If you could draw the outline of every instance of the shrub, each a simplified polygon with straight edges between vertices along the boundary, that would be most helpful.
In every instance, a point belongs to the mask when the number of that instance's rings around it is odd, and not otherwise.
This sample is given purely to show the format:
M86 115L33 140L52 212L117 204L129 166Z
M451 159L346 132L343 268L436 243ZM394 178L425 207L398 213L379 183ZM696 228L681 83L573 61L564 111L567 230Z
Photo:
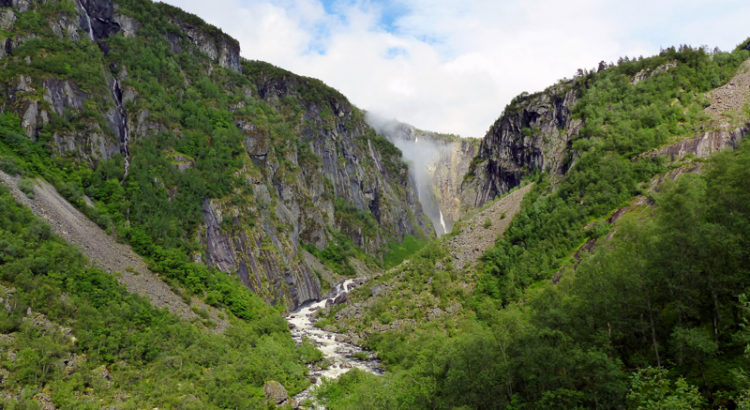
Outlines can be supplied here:
M34 188L34 184L33 180L26 178L22 178L22 179L18 181L18 187L27 197L31 199L35 198Z

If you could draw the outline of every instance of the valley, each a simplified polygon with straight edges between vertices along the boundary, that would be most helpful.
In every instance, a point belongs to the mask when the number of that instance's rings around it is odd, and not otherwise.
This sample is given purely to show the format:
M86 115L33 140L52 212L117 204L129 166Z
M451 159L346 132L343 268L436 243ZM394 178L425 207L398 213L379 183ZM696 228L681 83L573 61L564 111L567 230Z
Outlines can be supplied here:
M577 73L537 92L520 94L502 109L481 140L428 131L363 110L324 82L241 56L239 41L180 8L147 0L0 0L0 279L0 408L499 408L750 408L750 300L750 149L744 140L750 128L750 39L729 51L684 46L664 48L652 57L627 58Z

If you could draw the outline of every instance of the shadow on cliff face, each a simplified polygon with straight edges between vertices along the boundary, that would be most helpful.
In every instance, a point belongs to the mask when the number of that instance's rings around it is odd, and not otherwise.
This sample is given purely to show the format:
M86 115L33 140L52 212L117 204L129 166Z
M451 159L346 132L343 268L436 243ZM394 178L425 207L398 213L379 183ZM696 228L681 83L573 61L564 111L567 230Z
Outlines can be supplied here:
M399 122L393 119L389 119L367 112L366 117L367 123L379 134L386 138L402 151L403 157L409 167L409 174L416 188L419 200L424 212L430 219L438 237L450 231L451 226L446 226L439 203L437 185L435 170L441 157L451 154L451 146L443 141L435 140L431 133L418 130L410 125Z

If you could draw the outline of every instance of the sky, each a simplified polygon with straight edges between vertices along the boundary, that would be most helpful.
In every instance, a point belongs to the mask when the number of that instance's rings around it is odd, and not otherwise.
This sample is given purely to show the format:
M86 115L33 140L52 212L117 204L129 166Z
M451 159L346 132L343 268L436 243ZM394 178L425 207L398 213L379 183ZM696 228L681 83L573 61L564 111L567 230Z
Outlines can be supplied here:
M615 62L621 56L637 57L656 54L663 48L685 44L730 50L750 36L750 1L744 0L533 0L517 1L495 0L210 0L165 0L170 4L197 15L239 40L243 58L266 61L301 75L318 78L347 96L354 105L384 117L397 119L422 129L481 138L513 97L522 92L539 91L561 79L573 77L579 68L594 69L600 61Z

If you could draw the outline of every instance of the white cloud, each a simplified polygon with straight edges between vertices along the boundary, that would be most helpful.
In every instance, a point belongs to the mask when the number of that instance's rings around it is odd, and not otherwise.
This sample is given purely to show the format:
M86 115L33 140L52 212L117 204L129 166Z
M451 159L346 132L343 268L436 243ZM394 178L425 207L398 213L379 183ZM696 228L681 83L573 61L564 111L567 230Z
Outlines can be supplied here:
M653 55L662 47L682 44L718 46L729 50L749 35L744 24L750 16L750 7L745 1L673 0L639 0L627 2L596 0L577 0L562 2L551 0L531 0L520 2L489 0L460 1L400 0L398 4L408 11L391 23L397 28L390 33L379 25L384 4L366 0L336 2L334 14L329 14L319 0L167 0L172 4L198 15L240 40L243 57L267 61L300 74L318 78L342 92L359 107L407 122L424 129L481 137L511 99L520 92L540 90L562 78L572 76L578 68L593 68L602 60L615 62L619 56Z

